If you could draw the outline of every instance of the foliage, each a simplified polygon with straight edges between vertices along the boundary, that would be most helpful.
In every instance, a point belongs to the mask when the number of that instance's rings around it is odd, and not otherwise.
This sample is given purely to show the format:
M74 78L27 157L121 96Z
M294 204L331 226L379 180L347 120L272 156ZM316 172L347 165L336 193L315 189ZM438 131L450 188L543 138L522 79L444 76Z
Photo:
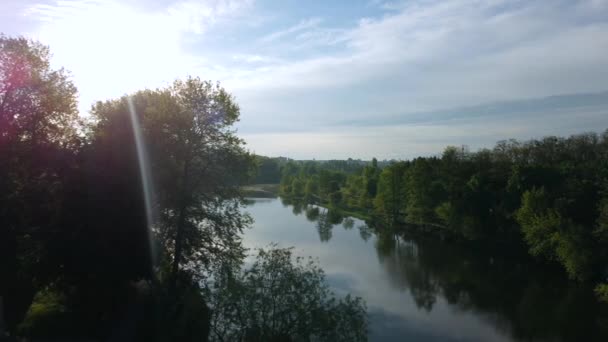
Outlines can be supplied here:
M281 192L283 196L299 198L300 183L311 184L304 196L308 201L329 207L373 216L391 226L398 224L418 225L425 231L493 244L508 244L518 249L524 245L537 259L560 264L571 278L582 280L601 280L607 275L608 253L608 131L602 134L586 133L565 138L551 137L523 142L512 140L498 142L493 149L471 152L465 147L447 147L440 157L420 157L410 161L394 162L380 166L376 160L369 162L358 171L340 172L324 169L322 163L301 162L291 161L282 167Z
M25 313L38 287L42 286L52 278L57 269L53 247L45 242L60 236L61 214L68 197L66 182L76 167L76 154L80 146L80 139L77 135L80 125L77 114L76 89L65 70L50 68L49 49L39 43L22 38L11 38L0 34L0 280L0 295L4 297L6 310L12 314L7 317L9 328L14 329Z
M405 163L396 163L386 167L381 171L378 182L377 191L374 201L374 206L377 212L390 222L396 222L402 214L406 207L405 198L404 194L402 192L404 188L404 177Z
M310 340L327 341L361 341L367 338L367 321L364 304L361 299L349 295L339 300L331 293L324 281L324 272L312 261L305 262L300 256L294 258L290 249L260 249L253 263L243 271L228 267L222 269L217 275L210 291L212 314L210 339L220 341L306 341Z
M608 302L608 284L601 284L596 287L595 291L599 299L605 302Z
M149 151L151 170L156 188L156 207L159 214L157 234L165 250L172 252L173 262L172 273L177 274L179 265L185 265L190 269L196 268L200 272L209 271L212 263L225 258L240 259L243 251L240 246L240 232L249 225L250 218L240 210L242 202L240 187L248 181L253 165L253 158L244 149L244 142L236 136L231 127L239 118L239 109L233 99L221 86L195 78L190 78L185 81L177 81L168 89L153 91L145 91L117 100L96 104L92 111L93 116L97 119L96 136L103 136L108 128L129 117L131 106L139 119Z
M50 288L47 288L37 293L32 304L29 308L23 321L19 326L19 334L25 336L32 338L45 338L54 337L57 332L67 328L67 317L66 299L64 295Z
M530 253L535 256L543 256L550 259L554 250L554 245L559 238L559 233L562 222L561 216L553 209L549 208L544 189L534 189L524 192L522 199L522 205L517 212L517 219L521 226L524 234L524 238L530 248Z
M255 175L255 177L252 182L254 184L279 184L281 177L280 164L280 160L277 158L272 158L261 156L255 156L255 161L257 165L257 169Z
M137 337L138 341L204 341L208 340L209 333L210 311L202 295L198 284L188 272L180 272L175 287L171 287L173 280L172 276L160 279L158 283L139 283L138 300L141 306L142 316L138 321Z

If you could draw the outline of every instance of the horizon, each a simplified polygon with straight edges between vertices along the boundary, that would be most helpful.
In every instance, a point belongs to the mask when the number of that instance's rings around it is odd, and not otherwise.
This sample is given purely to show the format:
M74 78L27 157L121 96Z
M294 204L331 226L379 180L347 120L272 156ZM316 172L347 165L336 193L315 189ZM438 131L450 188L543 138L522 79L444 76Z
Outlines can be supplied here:
M449 145L467 145L473 150L492 147L498 141L512 138L526 140L550 135L565 136L587 132L603 132L608 126L608 16L608 0L546 2L542 1L392 1L370 0L333 2L313 1L302 7L295 1L284 2L244 0L171 1L149 4L142 0L116 1L7 1L0 5L0 32L35 39L50 47L53 66L69 69L80 94L79 112L84 115L95 101L115 98L141 89L162 87L188 75L221 82L241 106L241 120L237 127L252 153L269 156L282 156L299 160L366 159L397 160L437 154Z

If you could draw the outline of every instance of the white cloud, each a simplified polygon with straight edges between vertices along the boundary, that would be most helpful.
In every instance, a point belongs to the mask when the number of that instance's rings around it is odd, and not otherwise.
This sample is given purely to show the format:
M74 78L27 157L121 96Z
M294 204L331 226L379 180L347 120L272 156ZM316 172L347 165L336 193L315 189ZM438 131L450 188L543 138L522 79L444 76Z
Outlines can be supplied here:
M184 52L181 44L185 33L200 34L223 19L241 11L251 4L249 0L224 2L219 1L180 2L158 11L146 11L118 1L59 1L51 5L40 4L29 7L25 14L42 22L34 37L52 47L54 65L65 67L71 71L80 93L81 109L86 110L93 101L116 97L139 89L163 86L200 68L207 61L204 55L192 55Z

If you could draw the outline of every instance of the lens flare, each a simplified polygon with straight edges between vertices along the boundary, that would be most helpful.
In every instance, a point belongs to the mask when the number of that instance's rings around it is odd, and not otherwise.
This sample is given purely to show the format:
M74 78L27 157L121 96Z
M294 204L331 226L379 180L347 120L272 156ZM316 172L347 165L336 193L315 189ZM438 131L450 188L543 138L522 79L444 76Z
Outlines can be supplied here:
M128 106L133 134L135 141L143 193L145 208L148 240L151 264L155 266L155 257L154 244L152 236L152 227L155 222L155 216L153 206L153 188L147 151L144 139L142 134L138 116L136 112L132 97L127 97Z

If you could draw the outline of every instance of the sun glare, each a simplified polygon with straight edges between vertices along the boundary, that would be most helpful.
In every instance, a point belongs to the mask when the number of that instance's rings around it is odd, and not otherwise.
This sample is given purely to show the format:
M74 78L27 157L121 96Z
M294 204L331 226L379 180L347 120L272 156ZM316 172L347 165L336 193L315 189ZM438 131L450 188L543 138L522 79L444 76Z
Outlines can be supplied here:
M93 101L99 99L87 98L86 94L99 93L114 97L140 88L161 86L187 70L187 63L180 51L180 33L183 27L177 21L181 18L163 13L143 12L129 6L113 2L61 7L52 9L41 6L33 7L30 12L45 16L45 20L36 38L53 47L53 63L70 69L82 95L80 108L88 108Z

